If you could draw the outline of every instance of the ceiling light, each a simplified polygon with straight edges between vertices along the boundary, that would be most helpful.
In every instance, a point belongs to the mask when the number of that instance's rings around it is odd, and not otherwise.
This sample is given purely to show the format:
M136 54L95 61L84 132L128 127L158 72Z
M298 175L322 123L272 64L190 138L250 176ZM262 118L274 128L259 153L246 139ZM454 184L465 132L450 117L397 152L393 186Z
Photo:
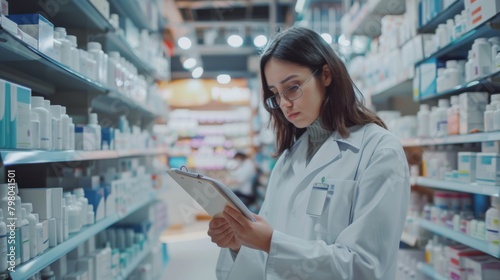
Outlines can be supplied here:
M298 13L301 13L303 11L305 3L305 0L297 0L295 7L295 11Z
M241 47L243 44L243 40L241 36L237 35L232 35L228 37L227 42L231 47Z
M186 69L190 69L197 65L197 60L194 58L189 58L184 61L183 66Z
M333 40L333 39L331 35L327 33L323 33L322 35L321 33L321 37L329 44L331 44Z
M255 37L254 41L254 45L257 47L262 47L266 45L268 40L266 36L264 35L259 35Z
M351 43L343 34L339 37L338 42L341 46L347 47L350 46Z
M196 67L192 72L192 77L196 79L201 77L203 73L203 68L200 66Z
M180 48L181 46L181 48L186 50L190 48L192 45L192 43L190 39L186 37L182 37L178 39L178 44Z
M217 76L217 81L221 84L228 84L231 80L231 79L230 75L224 74L222 74Z

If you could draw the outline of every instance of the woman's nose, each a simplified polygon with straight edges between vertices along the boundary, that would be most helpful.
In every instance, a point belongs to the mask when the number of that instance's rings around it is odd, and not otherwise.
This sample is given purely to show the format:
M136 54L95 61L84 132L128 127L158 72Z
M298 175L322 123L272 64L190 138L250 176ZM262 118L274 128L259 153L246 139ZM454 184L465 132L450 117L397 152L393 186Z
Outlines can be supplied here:
M290 102L287 98L283 97L281 98L280 99L280 108L284 108L289 107L293 104L291 100Z

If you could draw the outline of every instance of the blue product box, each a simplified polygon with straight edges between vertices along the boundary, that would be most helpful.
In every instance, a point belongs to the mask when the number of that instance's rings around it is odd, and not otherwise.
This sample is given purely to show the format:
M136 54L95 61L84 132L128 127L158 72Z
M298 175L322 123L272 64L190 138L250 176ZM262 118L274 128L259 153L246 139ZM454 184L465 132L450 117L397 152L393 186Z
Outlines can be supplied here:
M14 15L9 15L8 18L16 23L17 23L19 29L38 40L38 50L46 55L50 55L53 50L54 29L54 25L48 20L39 14L16 14Z
M420 93L420 99L430 96L436 95L437 91L437 68L442 65L435 59L429 59L419 65L420 71L420 81L419 85Z
M88 200L88 203L93 206L94 211L95 215L95 220L96 222L103 219L106 215L105 210L106 210L105 199L104 189L103 188L99 188L97 189L84 189L85 196Z

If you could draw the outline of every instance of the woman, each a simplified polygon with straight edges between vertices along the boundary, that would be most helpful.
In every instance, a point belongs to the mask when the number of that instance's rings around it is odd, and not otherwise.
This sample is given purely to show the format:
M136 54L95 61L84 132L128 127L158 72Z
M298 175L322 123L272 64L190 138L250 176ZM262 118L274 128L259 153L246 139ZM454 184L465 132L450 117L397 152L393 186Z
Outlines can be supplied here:
M280 156L271 174L264 203L255 222L251 222L234 209L226 207L222 217L213 219L210 223L208 232L213 242L222 247L217 266L217 279L395 279L397 253L408 203L410 189L408 168L405 155L398 139L388 132L380 119L363 105L352 81L344 65L332 49L316 32L301 27L294 27L276 35L263 52L260 65L265 107L270 113L277 136L277 152Z

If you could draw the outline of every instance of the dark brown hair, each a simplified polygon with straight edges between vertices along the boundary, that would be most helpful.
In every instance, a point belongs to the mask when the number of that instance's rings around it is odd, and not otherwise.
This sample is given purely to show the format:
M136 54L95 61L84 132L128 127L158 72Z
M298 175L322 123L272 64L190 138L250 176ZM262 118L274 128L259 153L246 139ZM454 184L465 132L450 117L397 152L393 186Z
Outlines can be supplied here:
M263 51L260 62L261 79L264 101L275 93L270 90L264 73L264 68L271 58L277 59L281 61L307 67L313 72L317 69L315 76L320 77L323 73L323 66L327 64L331 71L332 79L330 85L326 87L325 98L322 104L319 117L324 128L333 131L338 131L343 138L349 137L348 127L373 123L385 128L387 127L376 114L365 106L361 95L350 77L344 64L331 47L317 32L301 27L292 27L277 33ZM288 121L280 109L271 109L264 103L265 108L271 115L271 123L277 134L277 150L276 155L280 155L294 144L297 139L305 132L305 128L298 128Z

